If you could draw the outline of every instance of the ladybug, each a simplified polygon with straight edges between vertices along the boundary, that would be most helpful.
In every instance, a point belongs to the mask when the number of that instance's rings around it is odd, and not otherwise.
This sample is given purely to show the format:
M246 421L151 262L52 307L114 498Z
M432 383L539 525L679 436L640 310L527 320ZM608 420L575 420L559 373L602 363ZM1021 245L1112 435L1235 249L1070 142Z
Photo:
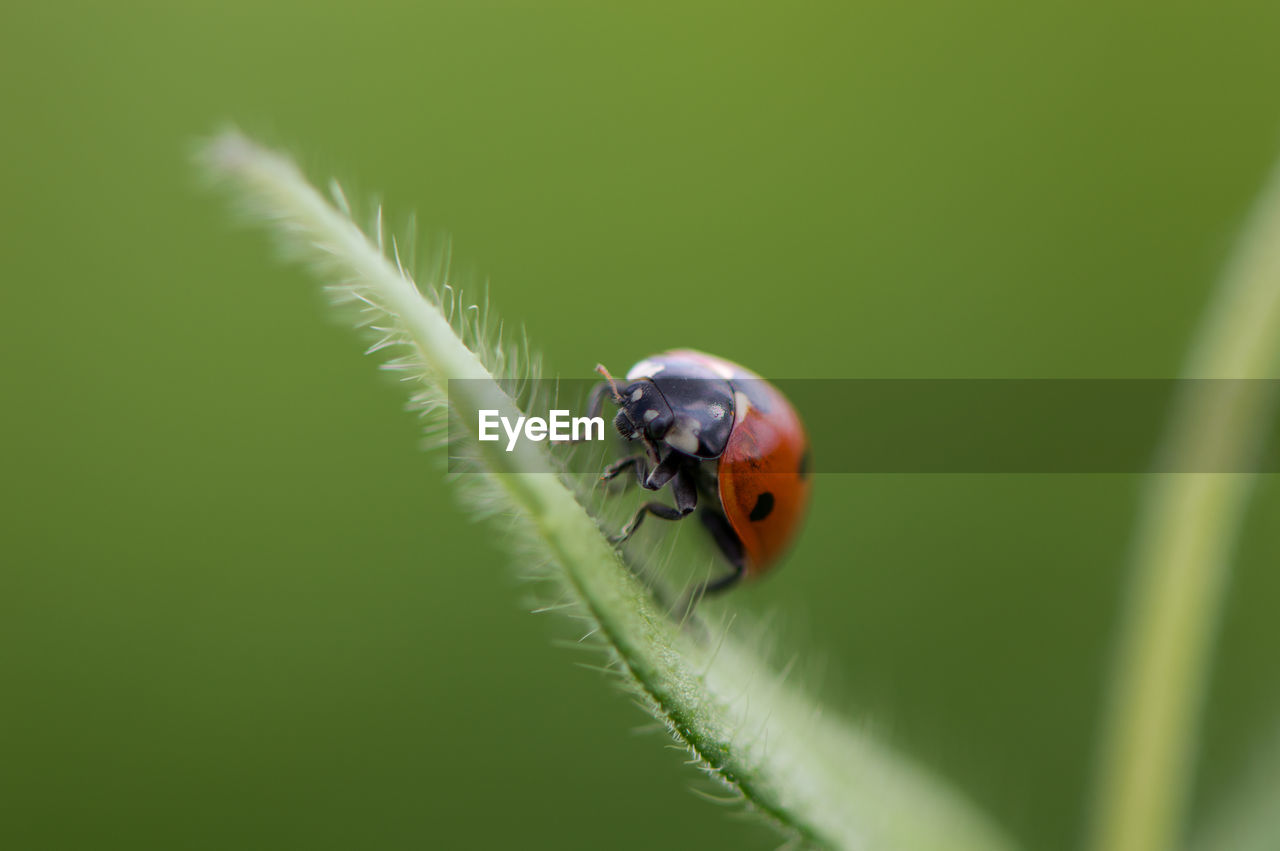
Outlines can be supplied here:
M729 588L743 578L757 576L772 568L787 549L802 524L810 493L810 445L803 423L787 399L770 383L736 363L694 350L677 349L646 358L631 368L620 385L601 364L597 369L607 381L594 389L589 406L597 415L606 394L619 409L613 425L626 440L642 442L645 451L610 464L600 478L609 481L630 470L643 488L657 492L669 484L675 507L652 500L643 504L612 542L620 545L632 536L648 514L667 520L680 520L697 509L700 495L706 499L698 516L733 569L729 574L705 583L691 594L691 599Z

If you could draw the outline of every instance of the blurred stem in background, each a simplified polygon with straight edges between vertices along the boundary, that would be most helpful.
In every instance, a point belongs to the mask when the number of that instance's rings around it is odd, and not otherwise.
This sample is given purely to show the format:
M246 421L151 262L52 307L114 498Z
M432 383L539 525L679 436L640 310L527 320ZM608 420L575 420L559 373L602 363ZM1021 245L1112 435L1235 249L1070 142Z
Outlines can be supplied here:
M1276 729L1269 739L1250 754L1241 777L1225 794L1220 794L1211 817L1196 826L1196 834L1186 847L1194 851L1274 851L1280 832L1280 808L1275 806L1276 790L1280 788L1280 729Z
M1247 474L1164 474L1152 476L1135 542L1133 571L1108 696L1089 846L1094 851L1166 851L1181 843L1197 751L1199 721L1221 606L1230 575L1233 554L1255 477ZM1274 170L1248 224L1191 351L1184 375L1190 378L1274 378L1280 358L1280 166ZM1221 459L1223 469L1242 469L1258 456L1273 416L1275 399L1246 391L1223 398L1217 407L1194 404L1191 391L1174 409L1164 449L1176 457Z

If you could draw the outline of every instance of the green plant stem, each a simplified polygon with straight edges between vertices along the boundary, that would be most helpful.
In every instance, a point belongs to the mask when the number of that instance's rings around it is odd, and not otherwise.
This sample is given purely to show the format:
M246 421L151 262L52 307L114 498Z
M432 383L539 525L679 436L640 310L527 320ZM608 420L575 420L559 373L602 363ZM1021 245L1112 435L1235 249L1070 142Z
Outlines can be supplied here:
M1280 809L1276 805L1276 793L1280 786L1280 730L1273 730L1249 756L1240 777L1222 793L1209 818L1197 826L1196 834L1187 846L1194 851L1274 851L1280 832Z
M1232 558L1255 476L1243 473L1182 473L1152 475L1136 540L1130 586L1115 663L1104 730L1089 845L1095 851L1168 851L1180 843L1197 751L1199 720L1221 605L1230 574ZM1265 188L1191 352L1185 373L1187 378L1272 378L1280 361L1280 169ZM1255 458L1272 418L1275 399L1254 389L1221 396L1217 407L1196 402L1190 389L1174 408L1165 448L1177 458L1213 458L1224 469L1244 469Z
M625 683L694 755L700 765L788 835L809 844L855 849L990 851L1011 847L1001 831L937 778L820 706L731 634L708 642L677 626L622 561L536 443L507 454L492 443L476 443L487 478L501 500L531 533L528 545L549 561L593 632L602 639ZM290 160L231 131L213 140L202 150L205 167L225 180L271 224L284 245L383 317L401 344L412 349L411 366L421 368L420 383L443 399L445 380L460 377L447 401L459 423L474 427L479 408L497 409L502 416L517 417L516 404L502 392L479 351L469 348L447 319L381 251L342 213L311 187ZM603 775L618 769L601 765Z

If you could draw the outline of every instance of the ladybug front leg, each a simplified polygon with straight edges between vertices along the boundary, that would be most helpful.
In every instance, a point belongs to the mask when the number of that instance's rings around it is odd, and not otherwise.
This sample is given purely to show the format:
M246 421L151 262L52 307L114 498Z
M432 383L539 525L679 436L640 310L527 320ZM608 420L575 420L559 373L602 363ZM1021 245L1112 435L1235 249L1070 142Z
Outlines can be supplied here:
M632 470L638 483L643 483L647 476L647 468L645 464L646 456L643 452L619 460L607 466L600 476L600 481L611 481L630 469Z
M689 467L676 462L673 476L669 477L673 496L676 504L674 508L658 502L647 502L640 507L630 521L619 534L611 537L610 541L615 544L620 544L628 540L640 526L647 514L652 514L660 518L672 521L682 519L693 511L697 504L697 491L695 482ZM648 478L643 484L647 488L658 472L675 453L671 454ZM677 458L677 462L683 459Z
M655 457L647 453L634 455L620 460L608 466L600 477L602 481L612 480L629 469L633 471L638 484L648 490L660 490L678 473L684 463L685 458L672 450L649 473L645 463L646 459Z
M621 404L622 399L615 394L610 384L602 381L594 385L589 393L586 408L586 416L594 418L600 415L603 409L603 404L606 397L610 398L615 404Z

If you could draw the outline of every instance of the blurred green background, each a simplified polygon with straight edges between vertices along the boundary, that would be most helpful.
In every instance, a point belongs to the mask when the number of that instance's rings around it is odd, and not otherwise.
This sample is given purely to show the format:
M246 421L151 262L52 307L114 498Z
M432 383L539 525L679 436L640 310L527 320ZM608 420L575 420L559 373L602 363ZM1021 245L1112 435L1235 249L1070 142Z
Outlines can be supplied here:
M418 451L418 425L303 273L279 265L261 234L234 230L222 199L202 193L186 159L193 139L229 121L297 153L314 177L341 176L353 198L379 191L399 217L416 208L425 235L453 234L456 280L490 285L507 322L523 322L555 372L584 377L599 359L619 367L666 346L697 345L776 377L1161 377L1173 375L1246 209L1280 146L1280 7L1273 3L678 4L506 3L126 2L8 3L0 14L0 313L3 368L0 643L0 844L7 848L773 848L774 835L691 794L704 783L660 733L633 734L648 719L554 639L573 634L563 622L536 616L493 528L471 523L443 482L438 459ZM790 564L724 604L772 617L782 655L799 650L830 702L952 779L1033 849L1067 849L1077 841L1105 667L1140 476L855 476L822 476L807 531ZM1271 476L1260 485L1231 595L1210 696L1197 812L1209 809L1280 716L1276 674L1280 488Z

